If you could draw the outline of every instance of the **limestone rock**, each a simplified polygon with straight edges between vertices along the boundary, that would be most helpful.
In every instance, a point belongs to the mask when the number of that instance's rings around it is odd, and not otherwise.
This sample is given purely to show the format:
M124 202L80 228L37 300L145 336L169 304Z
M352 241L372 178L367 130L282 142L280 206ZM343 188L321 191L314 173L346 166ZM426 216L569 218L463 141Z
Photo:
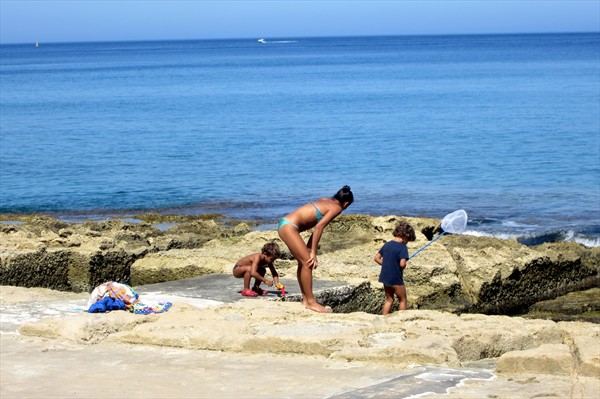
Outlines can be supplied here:
M306 310L298 303L248 299L220 306L200 309L177 302L167 313L144 316L122 311L100 314L83 313L62 318L44 319L36 323L22 325L19 331L22 335L66 339L80 344L93 345L105 342L176 347L194 350L207 350L237 353L253 353L318 356L324 358L401 365L417 364L456 367L487 359L497 359L497 371L503 374L552 374L597 377L599 368L598 342L600 327L589 323L569 323L501 316L469 315L458 316L450 313L424 310L411 310L383 316L359 312L348 314L320 314Z
M204 216L138 215L139 224L114 218L100 222L65 223L46 216L21 216L21 224L7 225L0 228L0 284L34 286L76 291L91 291L97 284L110 280L135 285L147 284L215 273L231 273L232 266L241 257L259 251L267 241L279 242L284 254L275 264L280 276L295 276L297 265L274 230L250 231L255 222L230 220L221 215ZM490 314L523 314L537 302L600 286L600 248L589 248L573 243L547 244L531 247L509 240L461 235L446 235L410 261L404 273L410 309L435 309L457 313L472 312ZM379 313L384 296L381 284L377 282L380 268L372 259L384 243L392 238L392 230L398 221L406 221L416 229L416 241L409 244L409 251L414 252L429 242L440 223L438 219L401 217L392 215L376 217L349 214L338 217L327 228L320 243L318 268L313 271L313 278L338 280L354 285L356 297L329 297L327 305L334 307L337 312L365 311ZM600 305L600 299L592 298L588 307L594 312ZM307 240L310 231L301 234ZM167 228L156 227L167 223Z
M520 374L524 373L537 374L558 374L569 375L573 373L574 369L574 360L568 346L563 344L545 344L536 348L520 351L509 352L501 356L498 361L496 370L500 373L511 373Z

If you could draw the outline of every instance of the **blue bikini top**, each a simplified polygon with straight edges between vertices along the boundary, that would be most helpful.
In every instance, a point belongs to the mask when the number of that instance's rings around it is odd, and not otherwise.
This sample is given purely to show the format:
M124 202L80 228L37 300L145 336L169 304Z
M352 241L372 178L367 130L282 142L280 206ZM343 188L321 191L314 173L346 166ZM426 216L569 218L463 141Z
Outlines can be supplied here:
M324 215L321 212L318 208L314 203L310 203L315 207L316 213L316 219L317 223L322 219Z

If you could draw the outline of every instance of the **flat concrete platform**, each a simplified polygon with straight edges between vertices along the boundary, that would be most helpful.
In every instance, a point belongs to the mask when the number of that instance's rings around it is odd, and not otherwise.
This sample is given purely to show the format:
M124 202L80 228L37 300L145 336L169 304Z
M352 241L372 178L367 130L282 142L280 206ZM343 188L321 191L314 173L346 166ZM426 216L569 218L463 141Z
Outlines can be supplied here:
M139 295L142 302L149 304L160 302L185 303L200 308L220 305L224 303L233 303L241 299L264 300L276 300L281 299L281 292L272 287L260 286L268 291L267 295L260 297L245 297L241 295L243 281L227 274L214 274L185 279L133 287ZM55 317L82 312L87 309L87 301L90 295L82 292L80 299L49 301L38 302L32 301L9 305L0 306L0 334L16 334L20 324L34 322L47 317ZM350 286L346 282L329 280L314 280L313 289L316 295L327 291ZM299 287L297 281L292 279L281 279L280 281L285 287L287 301L300 301L301 299Z
M134 287L143 301L144 295L150 295L154 296L158 295L185 298L192 298L231 303L243 298L248 298L241 295L244 280L235 278L227 274L213 274L197 277ZM280 279L280 281L285 287L286 296L288 301L298 301L301 299L299 286L297 280L293 279ZM313 280L313 290L316 294L320 291L348 286L349 284L343 281L325 280ZM281 292L273 286L269 287L262 283L261 288L269 293L261 298L274 300L281 298Z
M165 347L113 344L78 345L59 340L49 341L34 337L0 336L1 355L0 360L0 397L16 399L122 397L125 391L128 398L142 399L257 398L276 398L385 399L433 396L446 393L448 388L457 386L469 379L490 379L493 375L491 371L483 369L451 369L440 367L418 367L405 371L386 364L368 364L360 362L349 362L309 356L291 356L202 351ZM486 392L475 393L473 397L487 397Z

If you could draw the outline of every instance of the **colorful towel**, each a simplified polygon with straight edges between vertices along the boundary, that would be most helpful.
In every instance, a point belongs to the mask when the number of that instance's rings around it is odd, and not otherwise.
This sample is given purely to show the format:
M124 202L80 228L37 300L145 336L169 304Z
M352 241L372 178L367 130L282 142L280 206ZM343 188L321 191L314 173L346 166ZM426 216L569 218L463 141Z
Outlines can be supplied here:
M168 311L173 304L170 302L159 302L155 304L143 303L139 300L139 296L129 285L113 282L106 282L96 287L91 294L88 303L87 309L88 313L104 312L121 309L130 311L136 314L145 314L162 313Z
M109 281L98 286L92 292L88 301L88 309L95 303L105 298L111 298L114 300L122 300L127 310L132 308L134 304L139 301L139 296L129 285Z
M133 305L133 310L135 314L145 314L162 313L168 311L172 304L171 302L159 302L153 305L144 304L140 302Z

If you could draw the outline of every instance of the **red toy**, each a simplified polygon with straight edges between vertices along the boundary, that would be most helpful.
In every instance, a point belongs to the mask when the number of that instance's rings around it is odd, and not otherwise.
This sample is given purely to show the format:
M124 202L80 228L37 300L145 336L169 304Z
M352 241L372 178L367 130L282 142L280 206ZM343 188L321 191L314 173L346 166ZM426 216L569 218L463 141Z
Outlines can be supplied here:
M285 286L283 284L279 283L276 287L276 289L281 291L281 295L280 298L281 300L285 300Z

